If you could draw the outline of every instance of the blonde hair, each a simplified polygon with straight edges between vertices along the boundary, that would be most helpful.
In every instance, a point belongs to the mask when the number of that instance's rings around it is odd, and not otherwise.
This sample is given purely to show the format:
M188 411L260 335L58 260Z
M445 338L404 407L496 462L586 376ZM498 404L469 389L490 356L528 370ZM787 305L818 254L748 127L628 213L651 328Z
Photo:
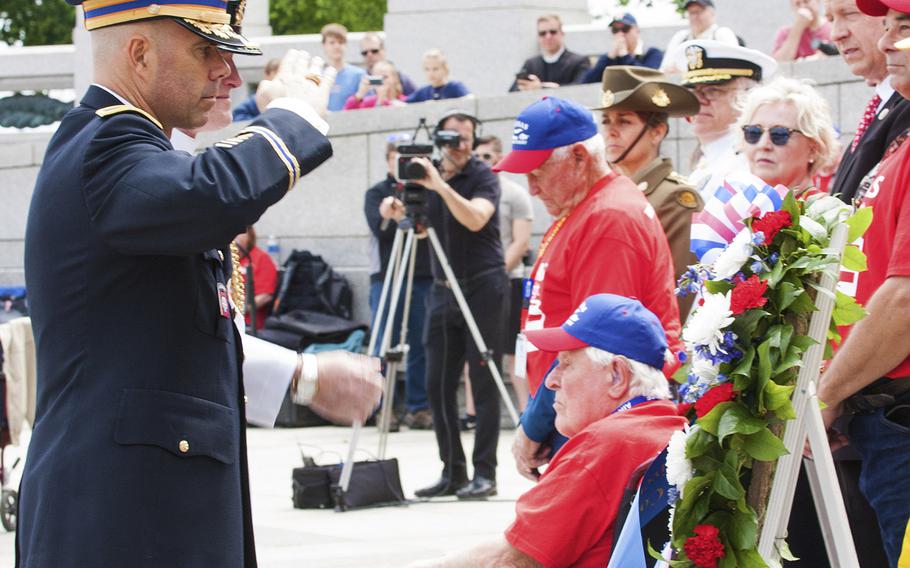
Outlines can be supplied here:
M332 37L339 40L342 43L347 43L347 36L348 30L344 25L337 23L330 23L322 26L320 33L322 37L322 43L324 44L328 38Z
M556 14L546 14L538 17L537 22L538 25L544 22L553 22L556 24L559 31L562 31L562 22L560 16Z
M836 159L837 147L837 136L833 126L830 108L826 100L807 81L783 77L778 77L768 84L757 87L749 91L743 102L742 112L737 124L741 147L744 142L742 135L742 127L750 123L758 107L782 102L792 104L797 113L796 130L815 143L815 150L808 165L808 172L811 177L821 168Z
M390 72L390 74L394 80L394 83L391 87L389 95L391 100L398 99L403 93L400 77L400 75L394 64L387 60L379 61L374 64L371 70L371 73L378 74L377 69L381 66L386 66Z
M449 69L446 58L442 51L436 48L427 50L422 57L422 61L425 62L430 60L438 62L445 70L448 75Z

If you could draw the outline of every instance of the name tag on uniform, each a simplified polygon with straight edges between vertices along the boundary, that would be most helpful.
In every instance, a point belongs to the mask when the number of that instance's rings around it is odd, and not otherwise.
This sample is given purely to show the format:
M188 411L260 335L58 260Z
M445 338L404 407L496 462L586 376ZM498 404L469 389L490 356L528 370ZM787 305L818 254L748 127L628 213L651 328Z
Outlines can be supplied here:
M527 362L527 339L523 333L519 333L516 338L514 357L514 363L513 376L520 378L526 378L527 376L526 366Z
M219 282L217 285L219 308L220 307L221 316L226 318L230 318L230 310L229 299L227 289L223 283Z

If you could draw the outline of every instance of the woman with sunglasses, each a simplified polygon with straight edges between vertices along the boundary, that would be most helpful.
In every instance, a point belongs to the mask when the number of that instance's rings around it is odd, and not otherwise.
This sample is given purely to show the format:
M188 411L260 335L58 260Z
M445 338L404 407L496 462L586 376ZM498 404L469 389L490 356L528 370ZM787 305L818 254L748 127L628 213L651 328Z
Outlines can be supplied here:
M696 260L689 250L692 213L702 210L702 199L686 179L675 172L671 159L660 156L660 146L669 131L668 117L691 116L699 111L699 101L690 91L667 81L666 76L655 69L627 66L614 66L604 69L602 86L602 134L605 140L607 160L615 170L630 177L642 190L655 211L667 237L674 263L675 278L679 277ZM689 296L679 300L681 314L687 314L693 298Z
M752 90L747 95L739 122L743 150L749 164L750 172L773 186L780 184L792 189L797 197L803 197L819 191L813 178L823 168L828 169L838 157L836 150L836 138L829 107L826 101L813 87L802 81L781 77L768 84Z

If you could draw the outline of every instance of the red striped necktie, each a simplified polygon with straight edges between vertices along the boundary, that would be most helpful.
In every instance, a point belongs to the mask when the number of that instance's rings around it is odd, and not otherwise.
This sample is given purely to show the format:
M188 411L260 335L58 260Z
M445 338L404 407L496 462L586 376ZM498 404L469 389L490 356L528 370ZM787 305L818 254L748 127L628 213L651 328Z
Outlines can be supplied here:
M860 140L876 116L876 113L878 106L881 102L880 96L876 94L868 103L865 108L862 118L857 128L856 133L851 145L851 153L854 152Z

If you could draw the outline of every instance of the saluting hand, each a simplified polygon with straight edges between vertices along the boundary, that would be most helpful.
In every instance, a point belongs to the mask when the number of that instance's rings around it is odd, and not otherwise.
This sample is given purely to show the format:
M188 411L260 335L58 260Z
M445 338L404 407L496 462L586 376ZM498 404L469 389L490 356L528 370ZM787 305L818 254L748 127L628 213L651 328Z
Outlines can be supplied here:
M260 110L264 110L272 100L282 97L289 97L303 100L321 115L326 116L329 96L336 77L337 72L334 67L325 65L324 60L318 56L311 57L307 51L291 49L284 56L274 79L260 82L256 95L256 102Z
M380 359L338 350L323 352L316 355L318 364L318 380L316 393L309 405L312 410L336 424L351 425L354 421L365 422L378 406L382 393L382 377L380 371Z

